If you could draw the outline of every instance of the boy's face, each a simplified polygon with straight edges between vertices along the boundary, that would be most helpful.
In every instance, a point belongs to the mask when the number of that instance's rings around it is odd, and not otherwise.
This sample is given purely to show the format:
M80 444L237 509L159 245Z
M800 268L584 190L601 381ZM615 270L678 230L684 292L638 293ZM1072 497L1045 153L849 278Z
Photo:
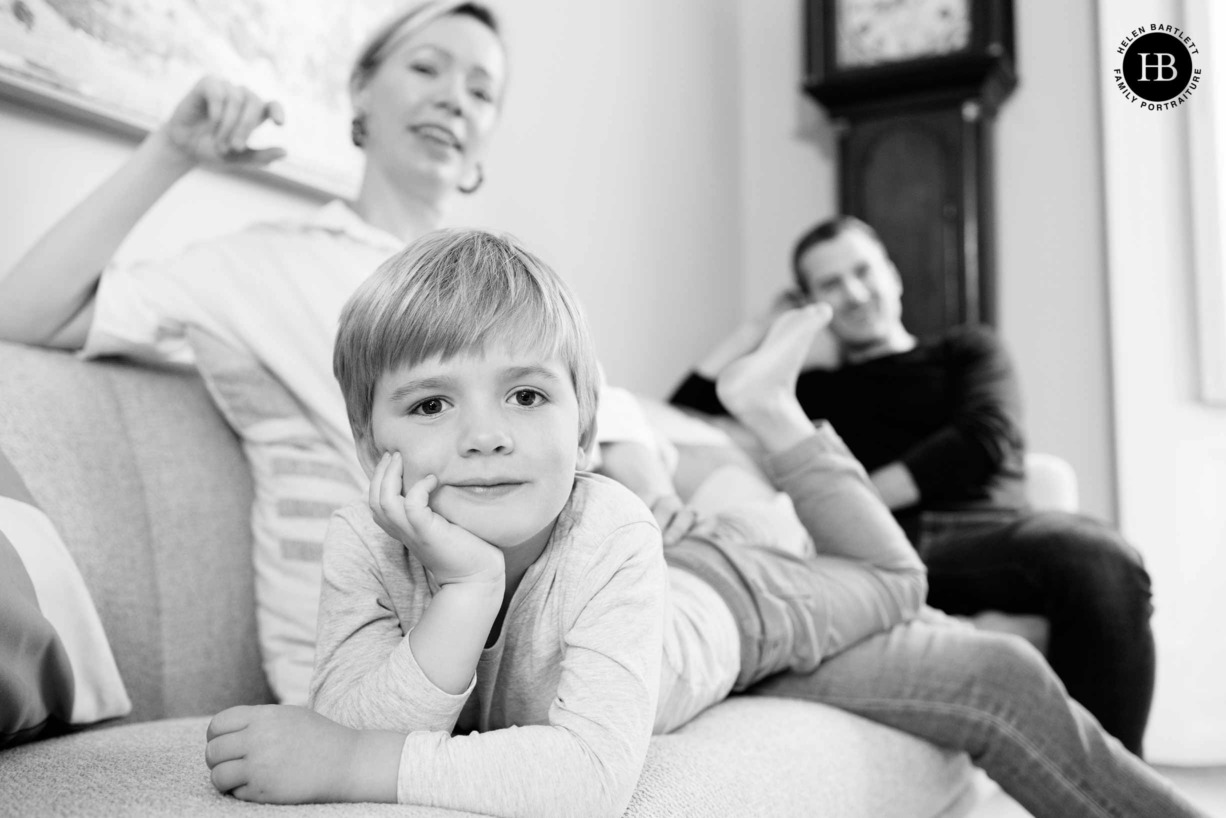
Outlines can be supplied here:
M499 548L510 549L533 541L543 543L572 491L575 472L583 456L579 445L578 404L567 366L558 358L541 359L540 354L515 350L503 343L493 343L481 354L462 353L444 362L437 356L421 363L386 372L376 385L372 415L373 444L377 452L401 452L405 490L430 473L437 476L440 485L431 495L430 506L444 518ZM363 457L369 456L365 446L358 446Z

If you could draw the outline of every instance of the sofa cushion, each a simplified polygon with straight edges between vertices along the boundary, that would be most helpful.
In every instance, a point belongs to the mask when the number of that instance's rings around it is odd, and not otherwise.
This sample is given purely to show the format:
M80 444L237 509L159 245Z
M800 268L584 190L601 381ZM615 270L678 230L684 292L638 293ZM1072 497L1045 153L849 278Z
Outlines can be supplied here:
M33 499L14 467L0 450L0 674L0 747L23 742L64 725L83 725L128 714L132 708L90 593L57 531Z
M265 674L278 701L305 706L313 668L317 616L322 575L322 544L332 512L361 498L363 491L347 463L307 418L297 400L250 352L232 346L198 328L189 327L188 336L198 368L213 399L242 442L256 489L250 517L254 539L255 592L260 644Z
M62 537L92 596L134 708L127 720L210 714L233 704L268 702L270 696L260 668L255 634L250 529L251 480L237 440L214 409L199 378L187 370L150 368L117 362L84 362L67 353L0 343L0 446Z
M952 818L966 814L978 796L972 771L965 755L947 753L908 736L823 705L764 697L735 697L709 709L679 731L652 739L646 763L626 815L632 818L829 816L833 818ZM468 813L391 805L316 805L294 808L243 803L215 792L204 759L206 718L131 725L48 740L0 753L0 782L4 782L5 806L17 815L46 814L151 816L208 814L346 816L393 815L411 818L457 818Z

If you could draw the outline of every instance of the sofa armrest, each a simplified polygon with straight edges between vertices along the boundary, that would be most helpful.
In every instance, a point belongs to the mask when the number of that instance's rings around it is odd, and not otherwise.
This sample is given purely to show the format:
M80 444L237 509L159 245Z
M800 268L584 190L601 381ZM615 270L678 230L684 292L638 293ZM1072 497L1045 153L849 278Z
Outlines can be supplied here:
M1025 458L1025 475L1027 499L1034 509L1073 512L1078 510L1079 504L1077 477L1070 463L1057 455L1041 452L1028 452Z

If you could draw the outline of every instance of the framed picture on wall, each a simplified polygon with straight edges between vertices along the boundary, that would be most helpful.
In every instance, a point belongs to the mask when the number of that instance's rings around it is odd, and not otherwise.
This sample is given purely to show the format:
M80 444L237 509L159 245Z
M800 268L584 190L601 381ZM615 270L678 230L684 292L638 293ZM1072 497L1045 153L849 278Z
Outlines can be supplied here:
M266 171L293 184L331 195L349 196L356 190L361 157L350 141L347 72L357 48L374 25L403 4L403 0L231 0L210 3L193 0L0 0L0 96L131 137L141 138L168 115L176 103L201 76L213 73L282 103L288 116L284 128L267 125L255 135L253 143L285 146L289 155Z

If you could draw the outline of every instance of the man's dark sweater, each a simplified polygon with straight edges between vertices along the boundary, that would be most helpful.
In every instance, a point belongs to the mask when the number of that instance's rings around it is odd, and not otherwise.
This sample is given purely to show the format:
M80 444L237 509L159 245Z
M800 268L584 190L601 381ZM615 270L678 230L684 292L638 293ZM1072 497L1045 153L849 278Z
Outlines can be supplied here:
M914 540L921 511L1024 508L1023 464L1024 446L1020 423L1020 395L1012 367L996 337L983 327L956 330L939 340L922 342L909 352L888 355L858 364L846 364L836 371L813 370L800 374L796 393L809 418L828 420L869 472L898 460L905 464L922 496L918 504L895 515ZM716 394L714 382L693 372L671 397L673 403L709 414L727 414Z

